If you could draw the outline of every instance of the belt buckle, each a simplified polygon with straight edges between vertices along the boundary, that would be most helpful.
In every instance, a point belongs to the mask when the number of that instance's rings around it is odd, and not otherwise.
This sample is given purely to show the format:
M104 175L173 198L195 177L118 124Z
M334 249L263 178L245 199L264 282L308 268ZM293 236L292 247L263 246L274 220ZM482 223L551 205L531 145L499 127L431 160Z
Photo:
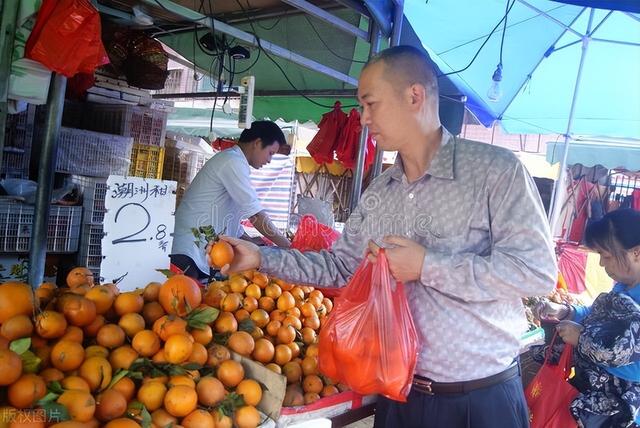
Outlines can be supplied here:
M434 393L432 390L432 381L426 380L424 379L414 378L414 383L420 390L422 392L428 395L434 395Z

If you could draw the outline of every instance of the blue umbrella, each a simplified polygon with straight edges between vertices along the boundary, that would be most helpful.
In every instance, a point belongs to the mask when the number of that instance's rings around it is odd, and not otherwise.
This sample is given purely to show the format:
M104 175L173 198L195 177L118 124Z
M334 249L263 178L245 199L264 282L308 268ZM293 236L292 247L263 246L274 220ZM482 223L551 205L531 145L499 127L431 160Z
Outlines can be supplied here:
M638 2L621 1L567 0L558 1L540 0L405 0L405 14L422 43L438 66L468 98L468 109L487 127L497 120L508 133L550 133L565 134L565 152L573 135L640 138L640 18ZM556 225L563 186L556 186L551 212L551 224ZM563 154L559 184L564 182L567 153ZM621 10L598 9L590 6L604 7L617 4Z

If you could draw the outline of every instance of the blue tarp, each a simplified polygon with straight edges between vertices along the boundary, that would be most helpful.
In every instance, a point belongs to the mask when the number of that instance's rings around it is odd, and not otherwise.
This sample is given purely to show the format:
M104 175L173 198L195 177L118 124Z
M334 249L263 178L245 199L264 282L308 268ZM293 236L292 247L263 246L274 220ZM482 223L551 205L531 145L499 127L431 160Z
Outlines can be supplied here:
M609 169L621 168L633 171L640 171L640 141L632 142L622 142L600 141L593 142L571 141L567 161L568 165L580 164L591 167L597 165L601 165ZM546 158L548 162L552 164L560 162L564 149L564 142L548 142L547 147Z
M503 51L502 98L497 102L490 102L487 95L493 73L499 61L502 24L498 25L505 13L508 0L429 0L405 0L405 15L423 44L443 73L464 69L468 65L493 28L497 28L475 60L466 70L449 76L455 85L469 97L468 107L486 127L498 119L506 131L513 133L565 133L580 62L582 42L579 34L586 34L591 19L591 29L595 29L588 45L571 133L582 135L640 138L640 16L634 13L587 8L548 0L515 1L508 15ZM616 41L609 44L598 39Z

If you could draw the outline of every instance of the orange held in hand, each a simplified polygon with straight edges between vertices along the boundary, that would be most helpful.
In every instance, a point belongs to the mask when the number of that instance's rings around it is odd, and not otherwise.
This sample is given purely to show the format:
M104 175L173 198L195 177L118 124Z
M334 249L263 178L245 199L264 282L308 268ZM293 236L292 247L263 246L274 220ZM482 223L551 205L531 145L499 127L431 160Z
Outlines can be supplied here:
M218 240L211 247L209 254L210 260L212 266L219 269L226 265L232 263L234 256L234 251L232 246L226 241Z

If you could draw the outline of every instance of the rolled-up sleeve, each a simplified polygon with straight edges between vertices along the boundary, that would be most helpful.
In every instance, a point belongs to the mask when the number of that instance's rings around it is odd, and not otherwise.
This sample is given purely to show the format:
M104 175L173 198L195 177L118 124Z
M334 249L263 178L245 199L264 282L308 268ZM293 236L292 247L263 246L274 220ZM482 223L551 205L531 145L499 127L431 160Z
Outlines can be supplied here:
M358 207L346 222L343 233L334 245L331 251L324 250L317 252L308 251L303 253L297 250L285 250L269 247L260 248L261 256L261 263L260 270L288 281L304 284L310 284L325 287L340 287L346 284L364 258L366 247L368 241L362 232L362 213Z
M544 210L535 184L520 162L515 161L492 179L486 181L490 230L490 250L482 255L461 250L448 253L428 249L423 264L420 282L424 285L464 301L478 302L548 294L556 284L557 268L550 232Z

